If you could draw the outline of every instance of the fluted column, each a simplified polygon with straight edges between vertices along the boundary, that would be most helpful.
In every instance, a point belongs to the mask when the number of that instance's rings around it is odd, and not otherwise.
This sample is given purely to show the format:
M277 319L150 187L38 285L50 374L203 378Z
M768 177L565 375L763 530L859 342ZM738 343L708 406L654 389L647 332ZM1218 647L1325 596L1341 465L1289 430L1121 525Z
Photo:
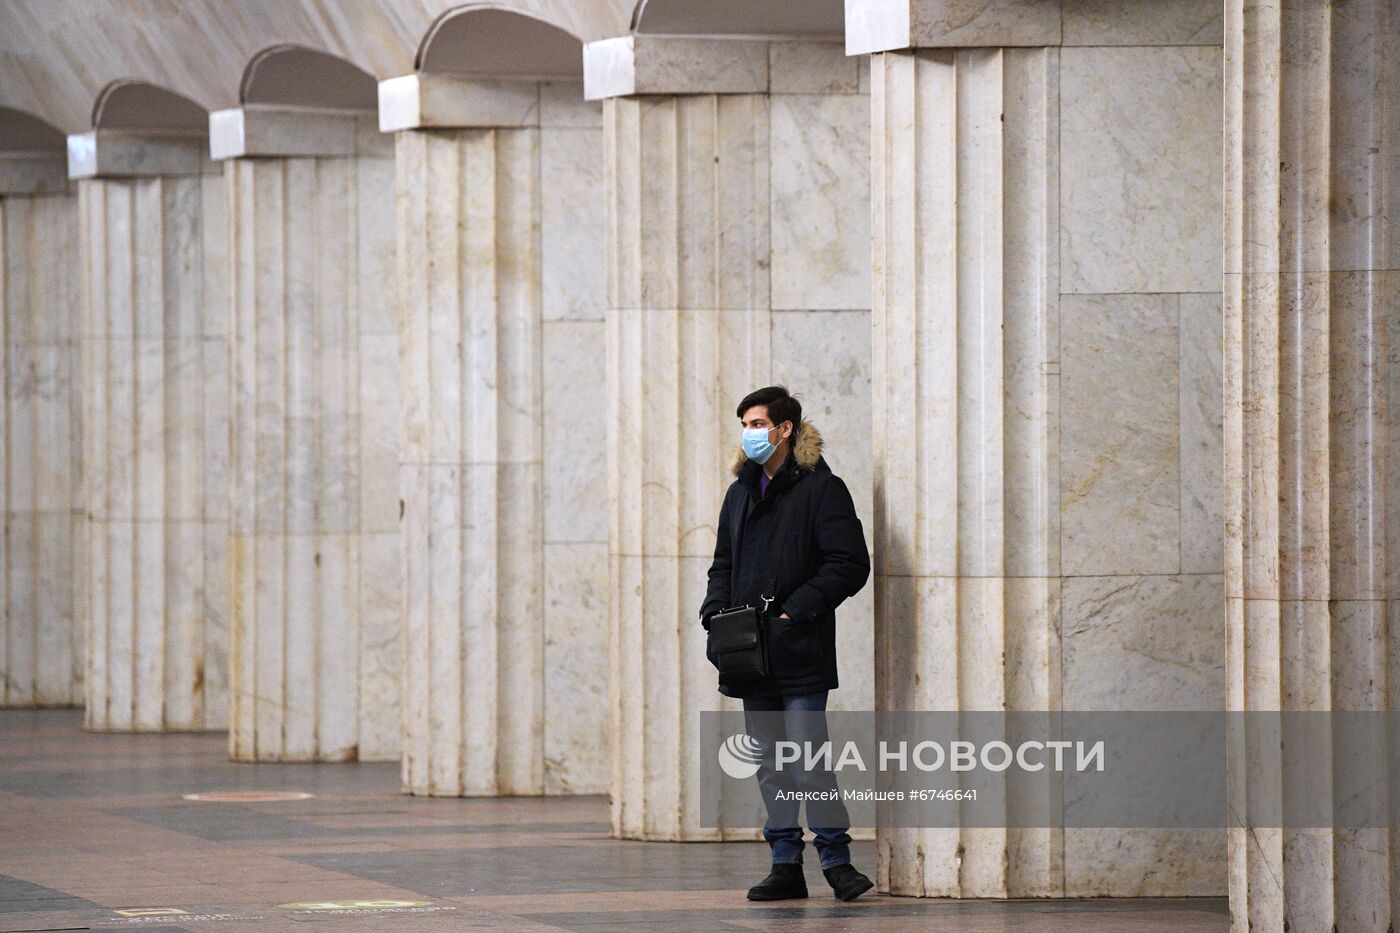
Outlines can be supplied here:
M417 74L381 83L381 127L396 131L402 393L400 492L403 503L402 561L406 591L402 782L409 793L449 796L599 792L605 789L607 633L603 482L602 208L600 106L584 102L578 83L488 82Z
M1058 49L1032 48L886 52L872 61L875 502L876 708L891 710L1046 710L1058 708L1058 513L1052 497L1057 484L1058 152ZM880 828L879 883L893 894L975 897L1046 894L1059 882L1051 830ZM1023 793L1049 793L1039 782Z
M717 839L717 833L698 826L699 788L693 762L700 710L721 708L696 617L713 551L717 507L730 480L726 457L733 444L718 416L727 401L769 381L768 248L768 100L761 94L624 97L605 101L608 274L608 410L612 679L612 818L614 834L630 839Z
M100 731L168 731L224 728L227 710L227 299L225 194L202 137L162 141L169 152L183 146L185 166L149 166L136 159L112 176L99 169L109 148L141 149L140 141L129 136L112 139L101 129L79 140L95 147L93 163L72 163L81 198L84 300L83 371L87 521L86 526L87 728Z
M1397 512L1394 407L1398 383L1392 357L1398 323L1394 187L1400 177L1400 125L1388 104L1399 96L1400 7L1389 0L1293 3L1232 0L1226 6L1225 298L1226 552L1229 705L1232 710L1394 710L1400 685L1390 666L1394 656ZM1386 828L1286 830L1245 824L1229 831L1231 913L1236 931L1383 931L1393 927L1397 882L1393 836ZM1334 748L1332 763L1300 759L1253 741L1232 748L1230 789L1233 813L1244 815L1253 796L1274 797L1280 788L1306 788L1314 798L1342 802L1365 776L1348 772L1346 747Z
M79 370L80 305L77 197L68 186L62 153L45 157L0 155L0 504L5 534L0 542L0 707L67 706L82 703L84 646L80 608L82 585L80 533L82 517Z
M585 46L585 81L589 96L604 100L607 201L608 441L611 648L612 818L614 835L646 839L716 839L723 833L700 825L701 787L696 769L701 711L724 708L697 619L715 543L715 525L738 435L733 406L748 392L782 377L809 399L814 420L823 421L833 469L852 479L858 504L863 502L868 416L840 424L852 387L862 386L866 371L866 181L863 157L867 110L858 63L844 57L839 45L636 35ZM844 686L833 702L869 694L870 637L867 611L854 599L841 609L840 662Z
M1036 0L967 4L951 0L847 0L847 52L871 54L873 192L876 706L884 710L1037 712L1220 709L1224 704L1220 498L1219 305L1215 292L1219 236L1220 14L1212 0L1089 4ZM1204 895L1224 891L1223 837L1213 830L1036 826L1026 814L1064 814L1066 801L1051 775L1005 774L1006 805L991 828L879 828L879 884L893 893L959 897ZM992 818L983 802L974 819Z
M211 114L211 144L216 158L224 158L230 221L231 330L231 610L230 751L237 761L392 760L398 756L399 611L398 506L396 487L398 386L393 287L393 173L391 141L380 137L371 114L295 112L250 106Z
M612 97L604 101L606 180L609 550L611 636L612 828L617 837L666 840L719 838L719 832L699 827L700 790L693 762L700 710L721 708L696 616L713 550L715 514L727 485L726 454L732 446L718 417L726 401L769 381L769 101L762 93L669 95Z

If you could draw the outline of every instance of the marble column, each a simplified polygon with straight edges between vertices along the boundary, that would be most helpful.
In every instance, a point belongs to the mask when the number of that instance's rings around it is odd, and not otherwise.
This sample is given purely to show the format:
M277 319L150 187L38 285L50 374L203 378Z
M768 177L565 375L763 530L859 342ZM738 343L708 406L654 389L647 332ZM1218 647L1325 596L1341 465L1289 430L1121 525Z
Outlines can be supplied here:
M585 76L589 97L605 99L609 531L613 833L624 838L694 840L720 838L720 831L699 826L701 788L694 765L701 711L722 706L697 617L713 552L718 507L732 478L729 466L739 427L732 408L748 391L773 382L777 339L802 334L782 355L789 372L844 373L847 387L861 386L868 364L863 344L865 314L853 315L856 340L823 346L821 324L845 334L837 319L817 322L806 309L823 308L820 281L844 308L864 309L866 228L862 220L869 194L860 158L844 171L848 144L862 149L867 120L858 62L846 59L838 45L637 36L586 45ZM869 622L854 602L842 609L842 680L869 684ZM832 432L834 469L863 462L868 439L853 418L849 435ZM807 411L815 422L844 402L832 398ZM811 146L828 146L831 162L804 158ZM814 232L813 215L829 221Z
M488 81L419 73L380 84L380 128L396 133L402 409L399 485L403 504L404 640L403 786L408 793L445 796L599 793L606 789L607 586L603 464L602 192L600 106L585 102L577 82Z
M82 519L80 398L78 390L80 308L77 199L68 184L62 152L43 156L0 153L0 506L3 510L4 536L0 546L0 707L69 706L82 703L84 644L79 604L82 591L80 532Z
M1397 525L1395 407L1399 385L1392 361L1398 321L1394 192L1400 169L1400 125L1387 105L1400 95L1400 7L1386 0L1323 4L1233 0L1226 4L1225 299L1226 553L1229 707L1237 711L1395 710L1400 678L1393 677ZM1393 834L1385 829L1291 830L1244 824L1229 831L1230 909L1235 931L1383 931L1393 927L1399 888ZM1288 749L1251 744L1231 760L1230 794L1237 813L1255 797L1302 785L1334 802L1347 798L1346 748L1337 747L1330 767L1288 757Z
M125 132L98 130L70 138L70 173L80 182L83 301L82 370L85 484L85 613L87 633L86 726L96 731L174 731L224 728L227 711L227 298L224 193L204 137L144 138Z
M1218 252L1219 9L1209 2L1066 3L1014 0L972 5L946 0L847 0L847 52L872 54L874 577L876 605L876 707L883 710L1022 711L1221 708L1223 640L1219 617L1219 407L1210 334L1219 334L1214 262ZM896 895L975 897L1207 894L1224 888L1219 832L1017 828L1022 807L1060 808L1061 792L1048 777L1009 773L1003 828L879 828L878 883Z
M1058 49L991 49L884 52L872 60L874 339L875 555L877 707L882 709L981 710L1057 708L1058 514L1051 495L1057 484L1057 301ZM1050 830L883 829L879 838L879 881L890 893L974 897L1047 894L1056 875L1054 841Z
M211 114L211 150L224 164L230 220L231 328L230 752L237 761L396 760L398 756L400 652L397 465L398 351L394 317L393 163L391 141L380 136L372 113L293 110L253 105Z

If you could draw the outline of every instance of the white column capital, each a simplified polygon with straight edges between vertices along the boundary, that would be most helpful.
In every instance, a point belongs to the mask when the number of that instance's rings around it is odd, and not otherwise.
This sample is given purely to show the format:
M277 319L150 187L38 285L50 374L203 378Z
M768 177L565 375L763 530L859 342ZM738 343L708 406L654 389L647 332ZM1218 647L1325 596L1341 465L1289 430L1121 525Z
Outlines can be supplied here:
M68 190L67 165L63 154L54 152L0 152L0 195L28 195L52 193L62 193Z
M1062 43L1061 0L845 0L846 50L851 55L920 48L981 47L1024 47L1057 46Z
M643 95L721 94L766 93L769 89L769 42L762 39L630 35L587 43L584 47L584 89L586 98L592 100Z
M204 174L215 170L208 160L206 138L202 135L116 129L99 129L67 136L67 174L70 179L117 178Z
M215 161L252 157L347 157L359 154L362 122L373 117L369 112L249 104L242 107L215 111L210 114L209 145L211 156Z
M535 80L478 78L443 74L412 74L381 81L378 86L378 126L382 133L419 129L536 127L540 125L540 82Z

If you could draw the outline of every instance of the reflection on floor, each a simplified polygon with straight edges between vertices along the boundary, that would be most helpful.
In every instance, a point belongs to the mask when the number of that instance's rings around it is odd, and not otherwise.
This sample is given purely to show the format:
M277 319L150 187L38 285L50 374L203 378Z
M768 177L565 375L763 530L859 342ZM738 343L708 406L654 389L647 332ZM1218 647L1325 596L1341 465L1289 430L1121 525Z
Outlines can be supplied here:
M832 899L814 865L808 867L809 901L751 905L742 892L766 870L762 844L669 844L609 840L605 798L424 799L401 796L396 765L237 765L226 762L224 735L86 735L78 711L2 711L0 721L0 933L129 927L180 930L290 931L318 921L325 930L368 931L491 929L604 931L665 929L668 933L721 930L1020 931L1226 931L1226 906L1221 899L993 902L920 900L870 895L850 905ZM185 800L185 793L244 791L235 802ZM260 802L252 792L310 792L311 798ZM859 844L857 862L873 872L873 847Z

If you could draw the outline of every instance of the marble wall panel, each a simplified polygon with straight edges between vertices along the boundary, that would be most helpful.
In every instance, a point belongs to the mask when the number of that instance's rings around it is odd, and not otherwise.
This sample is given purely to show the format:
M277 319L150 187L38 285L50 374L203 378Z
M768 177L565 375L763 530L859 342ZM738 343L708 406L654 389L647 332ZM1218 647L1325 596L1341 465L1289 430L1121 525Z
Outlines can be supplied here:
M608 441L611 650L610 728L614 737L611 776L613 833L626 838L715 839L719 833L698 827L698 792L691 769L675 769L685 743L693 742L698 711L720 707L697 616L713 546L718 504L731 477L726 473L735 436L726 423L731 399L770 378L769 286L768 101L761 96L700 97L621 98L604 102L608 197ZM645 431L646 443L636 444L637 431Z
M864 95L775 95L771 97L772 209L772 308L796 310L838 310L868 308L870 298L869 259L857 246L869 240L869 101Z
M924 694L882 699L927 708L1068 708L1124 699L1149 707L1217 693L1222 670L1220 303L1213 297L1220 269L1220 15L1205 3L1108 4L1065 2L1061 50L927 50L873 56L874 320L876 615L885 624L908 619L917 644L963 644L978 625L993 625L1006 657L960 648L956 656L908 650L911 636L876 645L877 673L892 693L915 681ZM1222 834L1034 834L1014 839L925 829L882 835L880 882L888 890L919 894L985 892L1209 894L1224 890ZM1112 656L1116 629L1171 619L1175 649ZM1017 612L986 589L998 572L1047 575ZM999 455L986 444L989 402L1004 402L1001 425L1016 426ZM967 489L944 498L940 481L954 477ZM1006 319L993 328L987 310L1000 300ZM1044 274L1032 260L1037 242L1049 255ZM1084 596L1107 579L1114 583L1100 599ZM1035 53L1050 58L1037 72L1026 70ZM957 870L935 852L962 854ZM1120 841L1132 858L1106 857ZM1005 518L1002 528L977 518L989 514ZM1148 590L1152 600L1121 598Z
M604 245L600 232L603 210L601 111L599 104L591 103L583 114L573 116L569 126L543 126L540 130L540 231L542 307L544 320L603 320ZM585 117L592 117L592 124L580 125Z
M1058 512L1052 495L1058 468L1059 312L1057 211L1059 55L1054 49L889 52L873 60L873 397L877 709L1058 709ZM1053 893L1062 882L1048 854L1057 846L1048 829L1023 832L921 829L879 833L879 881L887 891L924 896L999 897Z
M87 436L85 455L87 581L84 614L89 640L86 725L102 731L175 731L224 728L226 717L227 614L220 597L227 592L227 373L227 294L219 288L227 257L224 191L217 175L82 180L85 319L82 380Z
M859 61L845 58L836 44L771 43L769 95L623 97L605 102L607 165L610 569L614 651L612 692L614 833L628 838L705 839L719 835L698 826L699 789L692 774L669 765L695 743L695 713L721 706L696 616L714 546L715 524L739 431L732 406L754 388L781 380L797 394L866 512L870 497L867 106ZM841 688L831 698L834 708L869 708L873 699L871 595L869 590L840 609ZM645 658L624 650L627 644L645 644Z
M1066 48L1061 53L1063 89L1061 211L1063 234L1061 240L1062 288L1068 294L1187 292L1211 292L1219 286L1220 199L1221 51L1213 46Z
M846 55L844 47L840 43L772 42L769 46L769 90L771 94L804 94L823 95L869 93L860 84L863 57Z
M596 793L606 787L607 669L604 352L601 269L588 270L588 257L601 241L601 172L588 164L601 153L598 128L562 127L405 131L397 139L404 410L403 435L404 563L408 577L404 780L408 792L434 795Z
M1178 297L1174 295L1116 295L1108 296L1066 296L1062 299L1061 358L1062 407L1060 508L1062 513L1063 569L1067 575L1178 572L1180 564L1179 371Z
M1230 710L1390 709L1395 705L1394 642L1383 634L1394 604L1395 482L1395 252L1391 226L1397 123L1381 103L1400 93L1394 5L1367 0L1346 5L1226 4L1224 329L1225 499L1227 615L1227 695ZM1323 828L1306 834L1247 824L1229 831L1229 873L1233 929L1365 930L1394 925L1394 831ZM1247 749L1230 760L1229 793L1236 806L1255 793L1308 780L1307 764L1282 757L1273 749ZM1316 793L1350 798L1357 778L1385 781L1385 776L1355 771L1339 746Z
M1063 397L1061 497L1065 594L1063 626L1064 702L1068 709L1127 704L1136 709L1177 708L1217 693L1223 613L1217 595L1222 582L1220 304L1213 296L1220 267L1220 51L1211 40L1220 12L1188 3L1171 3L1149 18L1140 6L1076 3L1065 8L1065 43L1099 47L1062 50L1062 305L1061 356ZM1065 832L1064 889L1070 895L1219 894L1224 888L1224 838L1217 832L1137 830ZM1188 651L1158 650L1160 639L1143 631L1121 640L1114 633L1128 618L1139 627L1167 621ZM1142 655L1113 660L1084 650L1138 644ZM1146 592L1153 598L1131 607L1130 595ZM1117 595L1102 602L1104 580Z
M1394 539L1394 508L1378 503L1395 479L1384 465L1397 435L1390 424L1395 370L1378 361L1392 337L1396 293L1393 273L1341 272L1280 275L1278 288L1244 287L1232 295L1227 275L1226 357L1227 478L1227 582L1230 588L1228 685L1231 709L1384 709L1392 702L1384 686L1390 658L1384 631L1390 588L1382 567ZM1382 875L1391 843L1383 831L1323 830L1301 840L1275 834L1253 852L1231 838L1232 903L1240 916L1302 918L1341 929L1364 928L1368 917L1384 916L1394 908ZM1231 774L1232 794L1299 779L1298 764L1242 755ZM1342 781L1352 778L1339 749L1325 793L1346 794ZM1296 261L1300 242L1280 239L1286 261ZM1255 175L1244 190L1268 183Z
M394 255L391 142L377 138L368 119L355 157L234 159L223 167L230 211L232 319L231 344L231 667L230 752L237 761L390 760L398 758L400 565L392 556L399 511L392 440L399 402L392 274Z
M1148 4L1108 0L1061 0L1062 42L1067 46L1213 46L1219 49L1223 40L1223 8L1214 0L1154 0Z
M606 438L606 338L603 320L547 321L544 325L544 578L545 582L544 725L545 793L601 793L607 791L609 775L608 677L609 649ZM601 213L578 218L574 236L587 242L600 239ZM597 289L595 294L581 294L574 303L602 307L602 285L581 277L573 283L576 290ZM598 186L591 196L601 195L601 177L593 180ZM540 246L547 259L550 244Z
M1068 577L1064 580L1061 625L1063 676L1063 702L1067 710L1219 710L1224 708L1224 646L1223 583L1220 574L1142 575Z
M1062 611L1063 703L1067 710L1221 710L1225 704L1225 639L1223 578L1218 572L1189 575L1075 577L1064 580ZM1133 897L1176 896L1187 890L1200 896L1225 894L1226 840L1221 830L1065 830L1065 896L1075 897L1108 896Z
M81 607L85 580L82 546L80 339L82 319L78 199L75 193L0 196L0 500L5 528L0 548L0 707L69 706L82 703L85 655Z
M1223 429L1221 356L1223 336L1222 331L1221 302L1219 294L1183 294L1179 296L1179 376L1180 467L1181 573L1223 573Z

